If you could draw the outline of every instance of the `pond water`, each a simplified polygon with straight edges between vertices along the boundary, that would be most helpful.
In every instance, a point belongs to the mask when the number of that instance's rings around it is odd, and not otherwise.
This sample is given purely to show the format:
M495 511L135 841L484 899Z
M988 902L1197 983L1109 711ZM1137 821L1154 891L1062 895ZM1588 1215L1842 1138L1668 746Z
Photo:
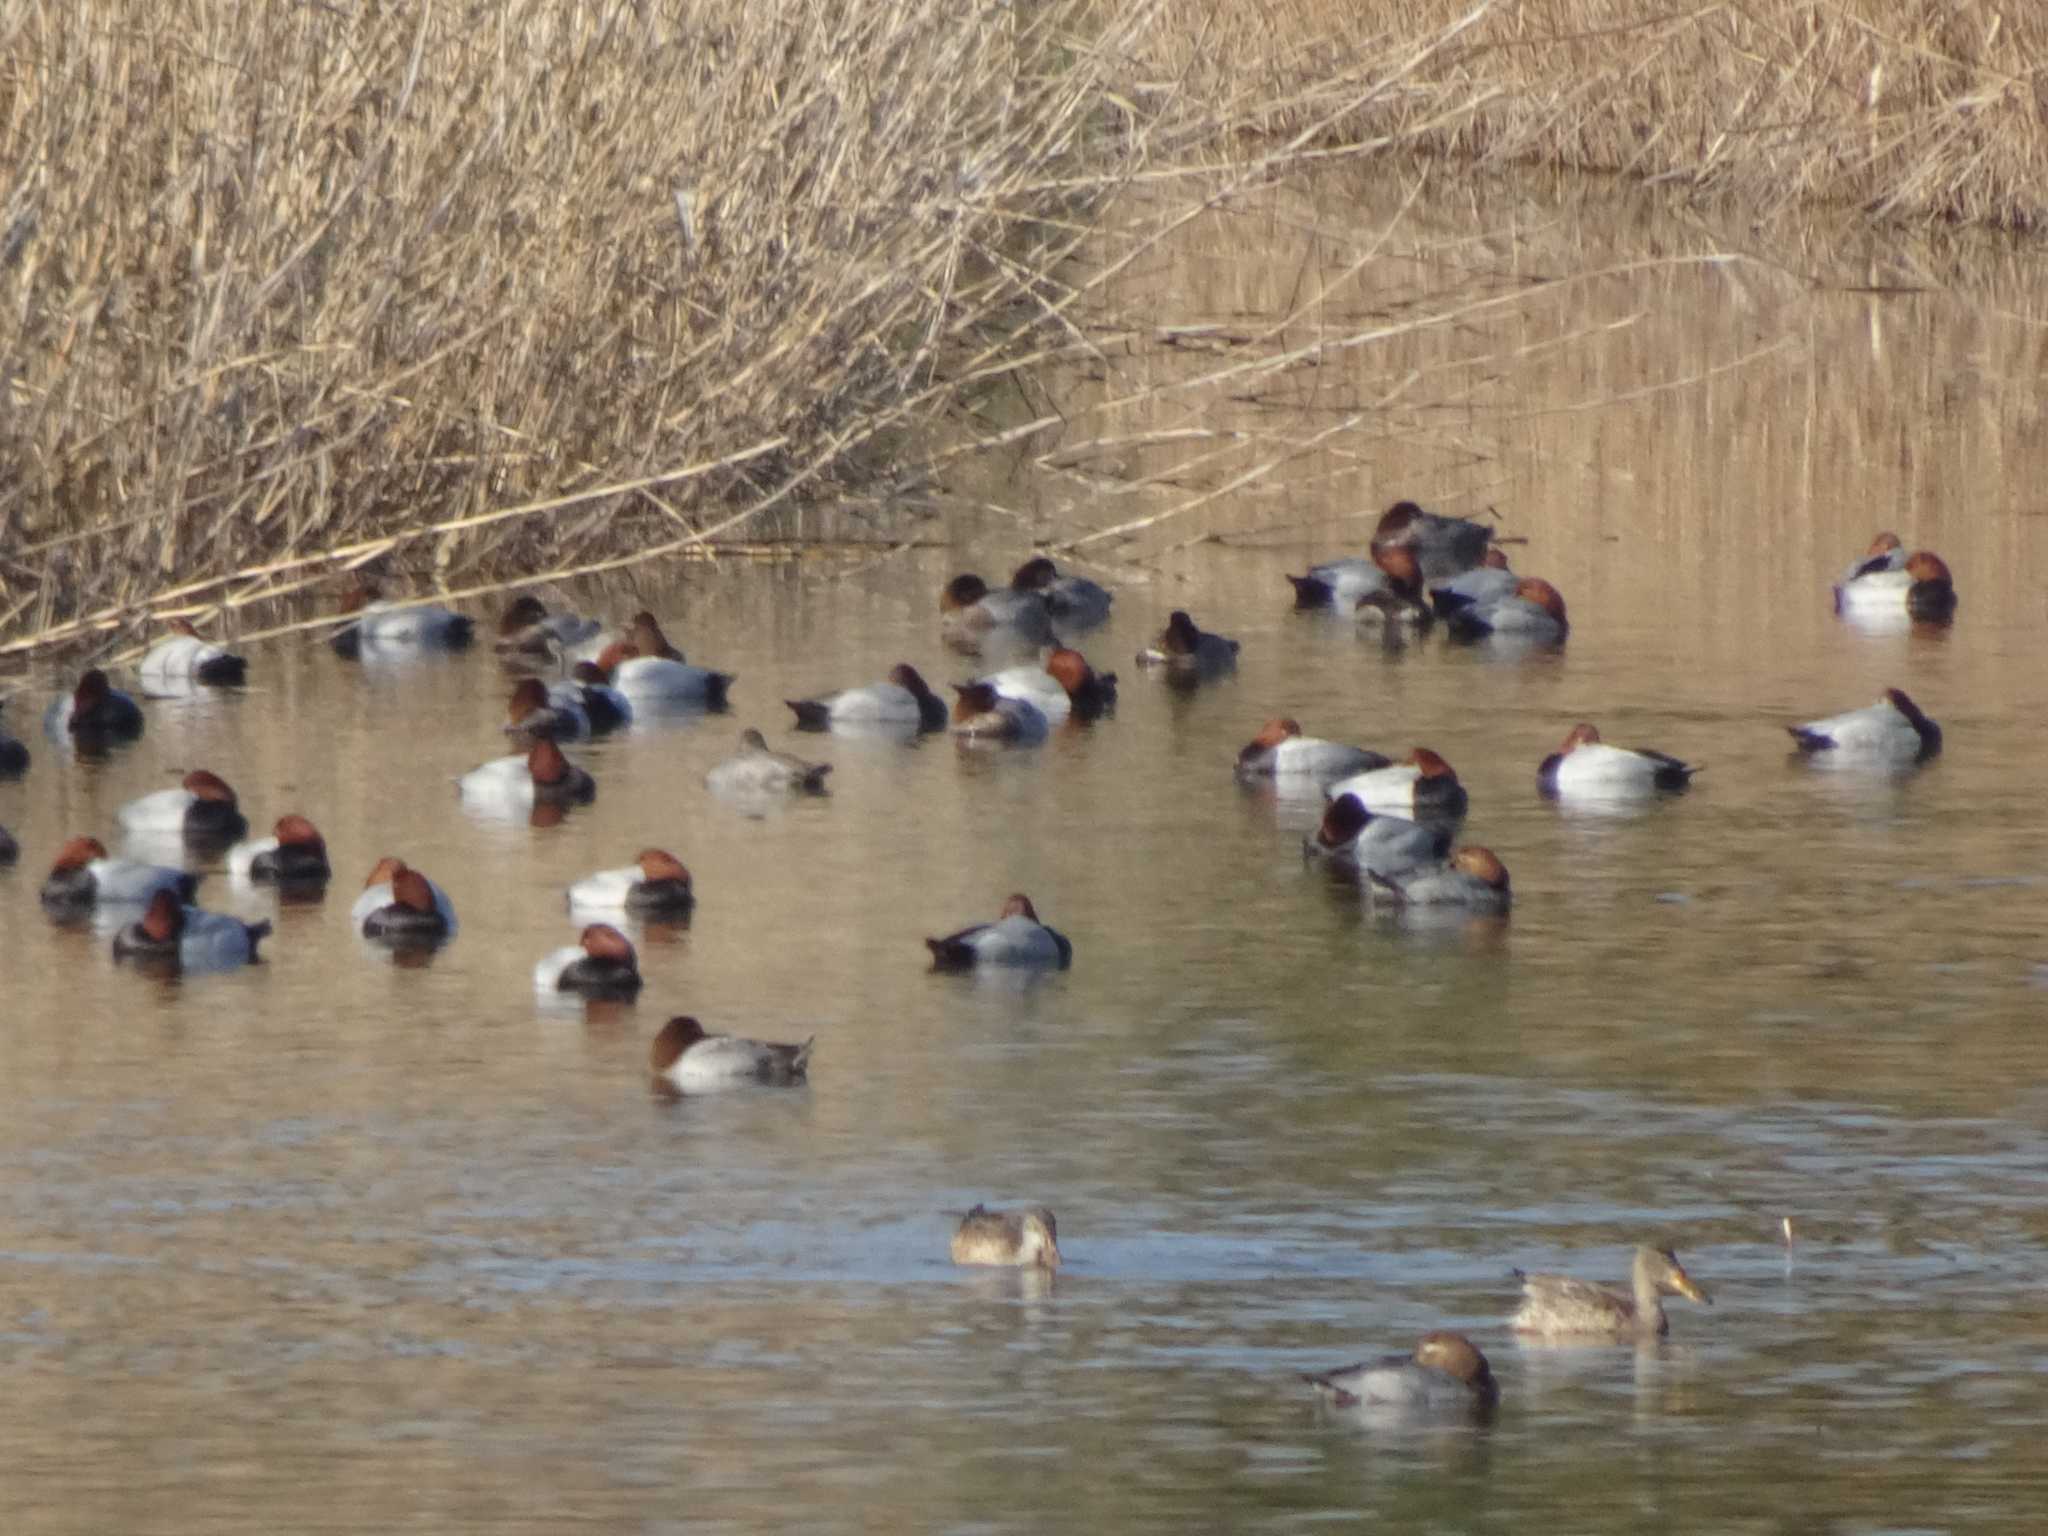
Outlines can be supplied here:
M246 692L151 706L147 735L105 762L65 762L45 744L0 807L25 852L0 880L9 969L0 1051L0 1349L9 1531L364 1529L1285 1530L1366 1518L1408 1529L2033 1530L2048 1509L2035 1459L2048 1432L2047 830L2039 813L2048 615L2038 392L2044 290L1858 294L1665 264L1240 391L1208 385L1124 411L1120 476L1023 461L947 489L1029 517L846 573L738 564L662 586L572 594L615 615L652 605L693 659L738 673L734 710L571 750L598 779L597 802L544 829L468 817L451 778L499 751L506 678L487 651L406 668L351 665L308 643L257 646ZM1086 651L1124 676L1116 718L1009 752L792 734L781 702L914 663L937 682L972 670L937 641L941 580L1207 494L1212 500L1078 555L1120 595ZM202 764L231 780L258 825L299 809L324 829L338 872L324 903L281 907L212 870L202 900L277 924L258 967L168 981L114 967L102 936L48 924L34 893L57 843ZM1234 752L1270 714L1389 751L1435 747L1472 791L1465 836L1501 854L1517 895L1508 920L1403 925L1299 858L1314 811L1233 783ZM1572 605L1568 645L1515 658L1427 641L1394 651L1290 606L1284 573L1362 547L1377 509L1400 493L1501 519L1518 567L1552 578ZM1304 273L1382 229L1300 195L1217 215L1131 267L1103 302L1246 328L1299 306ZM531 963L572 936L563 887L652 843L685 860L700 898L687 929L634 929L648 985L636 1007L537 1009ZM1398 1433L1319 1412L1295 1373L1407 1347L1433 1326L1464 1328L1490 1355L1504 1401L1493 1425ZM1674 1244L1715 1305L1677 1303L1665 1345L1557 1350L1515 1342L1513 1266L1619 1281L1642 1238ZM675 1011L763 1038L819 1037L809 1087L667 1103L648 1092L647 1042ZM1574 814L1537 797L1534 769L1577 719L1707 765L1691 793L1627 815ZM1867 634L1829 612L1828 583L1881 526L1945 555L1963 599L1949 630ZM1904 778L1817 772L1789 759L1785 723L1864 704L1902 686L1947 730L1944 755ZM930 974L922 938L992 915L1014 889L1075 942L1073 970L1028 988ZM354 888L381 854L401 853L448 889L463 928L426 966L399 967L349 933ZM957 1213L978 1200L1054 1207L1067 1262L1054 1285L947 1263ZM701 780L746 724L833 767L830 795L757 818L711 800ZM1235 493L1229 465L1134 439L1181 426L1302 442L1407 379L1401 432L1313 444ZM1237 675L1190 694L1164 690L1128 663L1176 605L1244 644ZM1066 381L1079 422L1187 360L1133 347ZM1403 227L1400 250L1479 259L1442 210Z

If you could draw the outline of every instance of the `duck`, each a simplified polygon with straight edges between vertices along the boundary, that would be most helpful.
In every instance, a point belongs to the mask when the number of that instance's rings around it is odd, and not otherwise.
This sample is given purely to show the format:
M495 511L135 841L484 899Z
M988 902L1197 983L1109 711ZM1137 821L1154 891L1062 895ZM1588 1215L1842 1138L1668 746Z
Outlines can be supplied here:
M796 725L799 730L823 731L835 726L901 726L919 732L944 730L950 714L944 700L934 693L914 667L903 662L891 668L885 681L852 687L808 699L784 701L796 715Z
M1551 583L1538 577L1519 577L1509 594L1491 602L1471 604L1453 611L1446 623L1454 639L1473 640L1491 636L1507 637L1540 644L1561 642L1569 635L1569 620L1563 597Z
M661 706L717 712L726 709L735 675L688 664L670 647L670 654L642 651L634 641L616 641L604 647L592 665L602 682L624 696L634 706Z
M1509 873L1492 851L1474 844L1459 847L1446 862L1390 874L1368 871L1376 896L1397 907L1458 907L1485 914L1505 914L1512 902Z
M538 597L526 592L509 603L497 621L494 650L509 661L545 663L595 639L603 627L597 620L566 612L551 613Z
M228 914L207 912L185 905L173 891L158 890L140 918L117 931L111 947L116 960L168 962L182 969L228 968L257 961L257 943L272 931L268 920L251 924Z
M167 620L168 635L154 644L142 658L138 671L145 692L181 694L195 685L219 687L241 686L246 680L247 663L243 657L201 638L190 620L180 617Z
M1043 1206L1023 1208L1015 1211L992 1210L978 1202L963 1218L949 1243L952 1261L958 1266L1040 1267L1056 1271L1061 1265L1054 1212Z
M653 1039L649 1063L658 1090L676 1094L705 1091L749 1082L784 1086L805 1079L815 1036L799 1044L767 1042L723 1034L707 1033L696 1017L680 1016L669 1019Z
M1041 923L1030 899L1020 892L1009 895L997 921L974 925L940 938L927 938L925 942L933 957L934 971L964 971L987 965L1068 969L1072 959L1072 945L1064 935Z
M1492 540L1492 529L1473 520L1428 513L1412 501L1402 500L1391 505L1377 521L1371 547L1376 556L1391 548L1408 548L1414 553L1428 582L1446 580L1481 563Z
M1428 596L1437 618L1448 619L1463 607L1488 606L1512 595L1519 579L1511 569L1505 552L1497 545L1491 545L1477 566L1429 585Z
M1917 622L1942 623L1952 618L1958 603L1952 576L1944 560L1929 550L1914 551L1895 565L1879 565L1875 556L1862 568L1834 588L1834 612L1849 616L1881 616L1903 613Z
M630 725L634 719L634 710L631 700L608 682L607 675L594 660L581 660L574 665L566 682L553 685L548 692L550 700L567 697L583 710L593 736L601 736Z
M965 741L1002 741L1027 745L1043 741L1049 732L1049 723L1043 712L1028 699L1002 694L990 681L954 685L957 696L952 713L952 732Z
M1235 669L1240 646L1236 640L1201 631L1186 611L1176 610L1170 614L1167 626L1147 649L1137 654L1137 664L1146 667L1164 666L1172 674L1184 676L1212 676Z
M1647 749L1617 747L1605 744L1594 724L1581 722L1569 732L1559 750L1543 759L1536 773L1540 792L1549 798L1607 797L1683 791L1699 768L1667 754Z
M54 699L46 710L43 721L46 734L55 740L97 746L119 741L132 741L143 735L145 717L132 696L112 687L105 671L93 667L82 674L71 692Z
M12 778L25 774L30 764L31 756L25 744L0 725L0 778ZM5 701L0 699L0 706L4 706Z
M1452 836L1449 824L1424 824L1398 817L1371 813L1356 794L1344 793L1328 803L1317 831L1303 840L1305 856L1327 858L1374 875L1390 876L1441 863L1449 856Z
M967 654L979 654L985 649L1034 649L1054 642L1052 615L1046 601L1036 590L1020 590L1014 587L992 591L979 575L964 573L951 579L940 593L941 634L948 645Z
M1294 607L1299 611L1334 609L1344 612L1354 611L1360 598L1384 588L1387 576L1378 561L1370 557L1346 557L1311 565L1302 576L1285 575L1294 590Z
M1416 747L1400 762L1355 773L1331 783L1326 792L1332 800L1346 793L1356 795L1368 811L1416 819L1457 819L1467 812L1468 795L1448 762L1428 747Z
M332 874L324 839L310 819L294 812L277 819L271 837L237 843L228 851L229 874L244 881L299 888L325 884Z
M537 678L527 677L514 686L508 701L504 733L530 744L544 739L555 742L584 740L591 736L593 727L579 692L566 689L558 694Z
M992 686L1001 697L1024 700L1039 710L1050 726L1074 717L1085 722L1098 719L1115 708L1117 681L1116 674L1097 674L1080 651L1067 647L1054 647L1040 666L1014 666L975 680Z
M111 857L96 838L81 836L68 840L60 850L38 894L44 907L59 916L75 915L105 905L144 905L160 892L169 891L183 904L194 900L200 877L180 869Z
M584 926L578 944L553 950L536 964L533 975L535 988L538 993L575 993L591 998L628 999L637 994L643 984L632 943L616 927L602 923Z
M778 794L826 794L825 778L833 771L830 763L814 763L791 755L770 750L761 731L751 728L741 732L738 754L712 767L705 776L706 786L715 794L745 797Z
M569 907L580 910L616 910L643 916L686 917L694 908L694 894L690 872L672 853L650 847L640 851L630 865L596 872L573 883L568 890Z
M397 943L435 942L454 936L457 930L455 911L445 892L421 872L388 855L374 866L351 910L351 923L363 937Z
M1439 1329L1423 1336L1410 1355L1393 1354L1324 1372L1304 1374L1303 1379L1316 1388L1323 1402L1334 1408L1367 1410L1417 1416L1482 1418L1490 1415L1498 1405L1499 1389L1484 1355L1464 1334Z
M1385 581L1376 589L1359 594L1353 605L1354 616L1362 623L1377 623L1390 631L1427 629L1434 621L1435 614L1425 595L1424 579L1416 553L1407 546L1395 546L1378 552L1376 558L1385 575Z
M461 776L457 782L461 799L474 805L518 810L542 804L558 806L589 803L595 799L596 787L589 773L570 762L551 739L536 741L527 752L490 760Z
M1069 629L1084 629L1099 625L1109 618L1114 595L1104 587L1084 577L1061 573L1049 557L1037 556L1025 562L1013 574L1011 588L1015 591L1036 593L1045 604L1054 623Z
M1523 1286L1523 1300L1509 1323L1516 1332L1528 1335L1629 1338L1663 1337L1670 1326L1660 1298L1666 1294L1681 1296L1700 1304L1711 1305L1711 1297L1685 1271L1673 1250L1645 1244L1636 1248L1628 1294L1565 1275L1513 1272Z
M1274 717L1238 752L1235 772L1242 779L1296 777L1328 782L1391 765L1389 758L1368 749L1304 735L1300 723L1291 717Z
M1787 727L1802 754L1852 761L1901 764L1925 761L1941 752L1942 730L1901 689L1887 688L1874 705L1837 715Z
M1865 553L1847 567L1835 588L1838 600L1841 589L1863 576L1883 572L1901 570L1904 566L1908 554L1897 534L1886 530L1876 535Z
M181 837L189 841L225 843L246 833L249 827L233 789L216 774L203 769L188 772L177 787L156 791L127 802L116 811L118 824L130 834Z
M330 636L328 642L337 655L350 660L463 650L472 642L474 626L472 619L432 602L392 603L383 601L377 583L360 580L343 599L339 612L351 621Z

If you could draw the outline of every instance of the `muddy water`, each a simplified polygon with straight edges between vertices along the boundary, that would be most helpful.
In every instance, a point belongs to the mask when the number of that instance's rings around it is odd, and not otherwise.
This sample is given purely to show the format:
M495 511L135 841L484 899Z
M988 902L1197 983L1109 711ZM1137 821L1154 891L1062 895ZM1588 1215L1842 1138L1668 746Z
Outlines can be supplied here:
M1173 514L1078 552L1120 595L1086 649L1125 674L1118 717L1022 753L789 735L780 701L913 661L936 679L966 675L936 639L932 593L955 568L1007 569L1029 545L1013 526L835 580L747 567L584 605L659 608L694 659L739 673L736 710L581 749L599 798L548 829L466 816L449 780L490 754L505 680L489 656L367 670L313 649L261 648L244 695L154 706L144 741L98 765L38 754L0 806L25 855L0 881L9 966L0 1044L0 1434L11 1451L0 1503L9 1531L416 1529L1289 1529L1362 1515L1413 1529L2033 1529L2040 1521L2048 1250L2047 837L2040 817L2043 449L2031 390L2043 295L2000 267L1995 292L1872 297L1689 261L1650 266L1247 381L1116 407L1135 379L1193 378L1243 352L1104 347L1099 384L1068 376L1069 441L1199 428L1236 458L1131 443L954 487L1019 508L1050 538ZM281 908L212 871L206 902L276 922L262 966L170 982L115 969L100 937L48 925L33 892L55 844L201 763L229 777L258 821L301 809L325 829L340 872L325 903ZM1228 764L1262 718L1284 710L1322 734L1446 755L1472 790L1467 830L1511 867L1518 906L1506 923L1400 924L1299 860L1311 808L1239 789ZM1283 573L1363 545L1371 510L1400 493L1501 518L1518 563L1564 589L1575 629L1560 653L1381 647L1343 623L1290 613ZM1307 195L1228 209L1131 268L1100 310L1260 333L1388 226ZM535 1007L529 967L571 934L562 887L651 843L685 859L701 899L687 930L635 930L649 986L637 1006L582 1014ZM1398 1433L1318 1415L1294 1373L1404 1346L1433 1325L1464 1327L1491 1356L1505 1399L1492 1428ZM1453 281L1518 290L1556 254L1488 208L1410 210L1375 291L1351 286L1284 327L1289 348L1385 324ZM1675 1244L1716 1305L1679 1304L1663 1347L1545 1351L1507 1333L1514 1265L1616 1279L1645 1235ZM819 1040L811 1087L664 1104L645 1088L647 1039L681 1009L720 1029ZM1535 795L1534 766L1577 718L1708 765L1690 795L1623 816L1564 812ZM1830 577L1882 525L1947 557L1964 602L1948 632L1863 633L1828 612ZM1948 731L1941 758L1904 779L1817 773L1788 760L1784 723L1864 703L1886 684L1907 688ZM921 938L989 914L1015 888L1075 940L1072 972L1022 989L928 975ZM424 968L398 968L347 932L352 887L383 852L402 853L449 889L463 931ZM980 1199L1051 1204L1069 1261L1054 1287L947 1265L949 1215ZM711 801L700 779L747 723L834 765L831 796L758 818ZM1127 662L1174 605L1244 642L1238 675L1190 696L1151 686ZM1230 490L1233 477L1378 401L1382 413Z

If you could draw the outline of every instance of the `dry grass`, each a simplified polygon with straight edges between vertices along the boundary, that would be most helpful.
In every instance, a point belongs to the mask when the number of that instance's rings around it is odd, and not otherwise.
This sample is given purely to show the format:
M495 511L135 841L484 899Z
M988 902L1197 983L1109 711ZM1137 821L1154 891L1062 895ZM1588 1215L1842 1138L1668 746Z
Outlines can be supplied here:
M1660 8L1641 0L1359 6L1331 0L988 0L708 0L566 6L547 0L381 7L204 0L84 8L41 0L0 14L0 657L59 642L108 646L158 613L197 612L249 629L337 568L379 561L414 589L467 590L793 538L899 539L904 499L945 463L926 430L940 416L976 407L980 446L1024 440L1062 415L1036 403L1019 367L1100 346L1101 286L1204 209L1309 164L1403 147L1472 159L1585 167L1700 188L1766 211L1814 199L2031 229L2048 194L2039 76L2048 12L1882 0L1851 7L1782 0ZM1088 268L1068 261L1110 192L1145 183L1149 230ZM1444 293L1394 328L1437 323L1490 296ZM1243 364L1268 373L1296 363L1278 344ZM1386 326L1347 332L1344 349L1377 346Z

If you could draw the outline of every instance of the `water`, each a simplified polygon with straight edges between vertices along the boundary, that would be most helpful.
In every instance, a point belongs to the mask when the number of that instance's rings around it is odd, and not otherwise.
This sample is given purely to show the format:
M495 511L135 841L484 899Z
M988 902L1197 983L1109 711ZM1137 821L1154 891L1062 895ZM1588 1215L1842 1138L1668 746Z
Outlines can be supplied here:
M933 594L954 569L1008 570L1027 547L1013 531L834 579L749 565L602 602L657 607L694 660L738 672L735 713L582 748L600 797L549 830L468 818L450 779L496 752L505 680L488 654L379 671L292 646L259 648L246 695L153 706L146 738L104 763L64 763L46 744L0 805L25 854L0 880L10 966L0 1085L0 1341L8 1530L555 1529L573 1520L649 1531L1299 1529L1363 1518L1412 1529L2019 1530L2039 1525L2048 1208L2043 831L2031 763L2043 750L2038 407L1999 385L2038 349L2039 291L1892 300L1776 288L1726 308L1726 271L1696 265L1584 289L1556 325L1576 337L1512 377L1520 401L1617 395L1791 335L1765 366L1562 415L1464 408L1485 455L1427 466L1413 441L1334 461L1320 454L1142 533L1120 578L1118 613L1084 648L1125 675L1119 716L1021 753L791 735L779 702L914 662L936 681L967 674L937 643ZM281 908L213 873L205 901L276 921L264 965L170 982L114 969L100 937L48 925L33 894L56 843L197 764L222 772L259 825L297 808L326 832L338 877L324 904ZM1298 858L1314 810L1239 788L1228 765L1263 718L1284 710L1319 734L1445 754L1473 792L1466 834L1502 855L1518 896L1509 921L1402 926ZM1389 653L1342 624L1289 613L1283 572L1356 547L1404 471L1406 487L1456 510L1497 505L1521 567L1558 582L1576 625L1564 651L1510 660L1431 642ZM688 929L635 931L649 985L634 1008L537 1010L528 969L572 933L561 889L651 843L683 857L700 895ZM1504 1385L1492 1428L1387 1433L1319 1414L1294 1374L1405 1346L1436 1325L1470 1330ZM1618 1280L1640 1237L1673 1242L1717 1304L1677 1303L1664 1347L1540 1350L1506 1334L1516 1265ZM644 1053L661 1019L687 1009L718 1029L819 1041L811 1087L669 1104L648 1093ZM1571 814L1537 798L1534 767L1576 720L1708 764L1691 794L1626 817ZM1952 631L1865 635L1828 613L1827 582L1881 525L1944 553L1964 599ZM1784 723L1865 703L1888 683L1906 687L1948 731L1943 757L1903 780L1817 773L1789 760ZM992 914L1018 888L1076 942L1074 970L1033 988L929 975L921 938ZM1174 299L1195 312L1269 313L1307 215L1287 204L1259 228L1190 231ZM384 852L401 853L450 890L462 935L422 968L399 968L346 931L354 886ZM1051 1204L1069 1261L1056 1283L952 1269L944 1255L955 1214L977 1200ZM755 819L708 800L700 781L747 723L834 767L831 796ZM1127 659L1178 604L1245 645L1237 677L1184 696L1137 675ZM1132 514L1027 466L973 494L1030 506L1056 534ZM1356 371L1493 353L1525 317Z

